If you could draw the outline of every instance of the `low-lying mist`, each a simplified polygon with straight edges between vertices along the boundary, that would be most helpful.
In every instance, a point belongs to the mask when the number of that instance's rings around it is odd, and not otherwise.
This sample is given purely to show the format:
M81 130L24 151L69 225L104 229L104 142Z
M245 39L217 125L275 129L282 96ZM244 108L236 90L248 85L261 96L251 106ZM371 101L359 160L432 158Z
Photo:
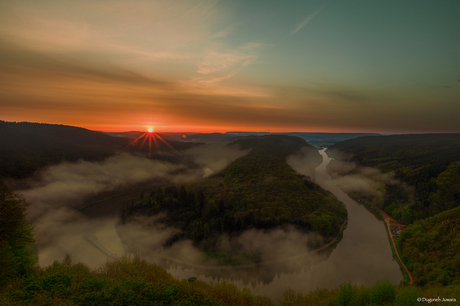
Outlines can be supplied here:
M287 162L298 172L311 178L321 185L331 189L346 206L349 211L349 221L339 244L318 253L312 253L307 248L308 241L319 237L299 231L293 227L280 227L269 230L252 229L242 233L237 237L222 235L216 238L218 250L236 254L242 251L260 253L263 265L246 265L238 267L214 267L213 262L205 261L202 252L193 245L192 241L184 239L175 243L170 247L164 247L169 238L180 233L178 229L166 227L158 221L165 216L135 216L136 220L123 225L118 224L117 214L93 214L90 207L80 211L74 209L85 205L85 198L94 193L120 189L133 181L147 184L151 180L159 180L161 184L178 183L199 179L217 172L233 160L246 153L233 148L210 145L190 149L184 152L184 164L173 164L149 160L143 157L124 155L115 156L99 163L80 162L71 164L67 163L48 168L38 175L31 188L22 191L29 203L29 218L33 221L39 253L39 262L41 266L52 264L54 260L62 260L67 253L77 262L82 262L93 268L97 268L111 257L134 253L163 266L176 278L197 277L201 280L211 282L229 279L241 289L247 287L255 294L263 294L276 299L282 297L285 290L292 289L303 292L320 288L333 288L349 280L362 284L371 285L378 279L388 278L396 284L401 278L399 267L391 258L391 250L387 244L388 238L382 224L363 208L352 201L336 186L328 183L335 181L350 188L375 192L373 174L389 181L393 180L391 175L378 173L373 169L361 168L345 163L332 164L330 170L340 174L332 174L333 178L329 177L323 163L315 174L316 162L311 162L307 151L301 151L287 158ZM117 210L123 202L139 201L139 191L128 195L118 196L101 201L97 206L102 212Z
M80 208L87 197L101 192L113 190L122 186L140 183L155 179L159 179L168 182L179 183L199 178L200 171L192 171L183 165L177 165L153 160L124 153L108 158L101 162L79 161L75 163L66 162L48 168L37 175L38 180L32 182L30 189L20 191L31 205L28 210L29 218L34 220L52 209L63 207Z
M234 146L225 146L217 144L208 144L200 146L193 147L184 151L184 154L190 156L197 165L201 166L204 171L203 178L207 177L212 174L220 172L232 162L238 158L243 156L247 154L250 150L240 150Z
M35 238L39 252L40 265L50 264L54 260L61 260L65 254L71 255L75 260L84 262L95 268L107 259L107 254L121 255L125 252L115 231L115 225L117 220L113 211L119 209L121 198L120 193L128 193L131 186L147 185L154 180L159 185L180 184L200 179L223 169L232 161L248 153L235 147L212 145L202 145L192 149L182 152L184 163L174 164L162 161L149 159L143 156L123 153L110 157L100 162L79 161L74 163L66 162L43 169L27 180L29 188L19 191L29 204L27 211L27 216L34 226ZM92 197L104 192L118 195L101 201L110 217L96 219L77 211L86 206ZM166 232L155 238L160 245ZM137 228L132 230L140 236L136 239L142 240L142 235ZM152 239L152 232L147 234ZM188 249L186 254L193 254Z
M229 280L235 282L239 287L255 286L270 284L280 275L305 273L314 264L325 260L333 249L318 253L313 252L307 248L309 239L322 239L316 235L300 231L292 226L279 227L268 230L251 229L243 232L237 237L230 237L226 234L220 235L217 240L216 252L226 252L231 255L236 256L244 252L260 255L260 262L256 264L252 263L243 263L230 266L219 265L217 261L210 260L197 248L193 244L191 240L181 240L168 247L163 246L172 235L179 233L177 229L155 226L155 221L161 218L161 216L153 217L138 217L135 221L116 227L126 252L139 255L149 261L159 263L174 275L179 278L198 277L203 280L212 281ZM259 292L258 294L270 295L270 292Z
M299 173L309 177L311 179L315 177L315 170L318 165L323 161L321 156L318 157L318 152L310 147L305 147L300 150L294 154L287 157L286 161L289 166Z
M281 263L293 257L304 255L306 256L312 251L307 248L308 241L313 237L317 240L322 238L314 234L307 234L297 229L293 226L287 226L283 227L279 227L268 230L251 229L243 232L237 237L230 237L226 233L217 237L216 251L236 255L241 252L249 252L256 253L261 255L261 263ZM202 253L194 247L192 241L185 239L178 242L169 247L165 247L166 241L174 235L181 232L173 228L164 228L155 222L163 216L143 217L137 216L133 221L117 227L119 235L126 243L125 247L134 253L138 252L144 256L152 258L169 257L187 264L194 265L205 265L209 266L218 263L204 260Z

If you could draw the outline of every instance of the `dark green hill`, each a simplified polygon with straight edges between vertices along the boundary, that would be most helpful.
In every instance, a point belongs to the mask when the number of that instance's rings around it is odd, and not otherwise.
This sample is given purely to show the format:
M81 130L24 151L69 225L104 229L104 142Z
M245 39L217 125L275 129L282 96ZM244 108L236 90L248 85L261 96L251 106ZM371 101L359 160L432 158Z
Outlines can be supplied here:
M261 137L248 137L236 141L229 145L251 150L248 154L236 160L219 174L179 188L172 186L154 192L139 203L125 207L121 213L121 222L129 222L130 215L154 215L165 211L166 217L162 220L166 225L176 227L182 230L182 234L175 236L169 243L185 238L191 239L205 250L213 250L215 238L223 232L237 237L242 231L252 228L265 229L291 224L305 231L314 231L327 239L322 243L327 242L337 235L347 216L346 208L334 196L303 176L295 172L286 162L286 157L306 147L310 158L318 165L321 161L321 157L316 149L300 138L289 136L263 136ZM311 241L312 247L318 247L321 241Z
M397 135L373 137L362 137L341 142L330 147L327 153L338 159L355 162L360 165L374 167L386 172L394 171L395 177L410 186L415 187L415 193L412 197L407 194L407 190L396 184L387 184L384 205L384 210L397 219L405 219L404 222L412 222L417 219L431 216L444 210L458 206L458 199L450 201L448 205L440 205L440 201L433 201L433 196L438 192L439 186L437 177L446 170L452 163L460 160L460 134L420 134L418 135ZM450 196L458 198L458 193ZM413 199L410 204L408 199Z

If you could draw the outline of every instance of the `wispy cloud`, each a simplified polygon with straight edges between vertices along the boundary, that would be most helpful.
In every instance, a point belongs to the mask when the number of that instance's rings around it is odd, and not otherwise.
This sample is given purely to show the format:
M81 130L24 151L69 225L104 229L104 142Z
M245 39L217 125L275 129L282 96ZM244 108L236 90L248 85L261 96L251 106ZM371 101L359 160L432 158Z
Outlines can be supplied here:
M320 12L327 4L325 4L319 9L315 12L310 15L306 18L300 23L298 24L296 28L292 30L288 37L290 37L297 33L300 30L304 27Z
M228 36L229 35L233 32L234 32L235 28L234 26L228 26L223 29L211 35L210 38L215 39L223 38Z
M240 46L232 50L227 50L224 52L219 52L211 50L204 56L203 60L198 63L198 68L197 73L207 76L194 79L201 82L211 82L216 83L232 77L246 67L252 62L260 57L261 52L268 46L258 42L251 42Z

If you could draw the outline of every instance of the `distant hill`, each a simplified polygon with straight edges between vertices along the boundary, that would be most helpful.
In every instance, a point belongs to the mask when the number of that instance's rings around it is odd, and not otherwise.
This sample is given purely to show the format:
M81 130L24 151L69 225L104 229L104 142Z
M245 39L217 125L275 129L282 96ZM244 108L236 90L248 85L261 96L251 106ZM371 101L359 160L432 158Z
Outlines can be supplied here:
M97 161L102 160L120 151L145 154L149 153L149 141L142 148L143 138L132 144L133 139L143 134L135 134L128 137L114 137L101 132L88 130L83 128L70 126L50 124L23 122L10 122L0 121L0 178L24 178L30 176L36 171L46 166L66 161L74 162L80 159L90 161ZM188 148L195 144L176 141L168 138L167 143L158 140L158 147L153 143L151 158L164 159L173 162L178 162L179 157L164 154Z
M58 163L62 161L74 161L81 159L92 161L95 160L101 160L111 155L117 150L121 148L127 142L98 132L92 131L82 128L60 125L20 122L8 122L0 121L0 177L24 178L31 175L37 170L45 166Z
M268 229L284 225L291 224L304 231L313 231L324 237L327 242L338 234L347 214L345 207L330 193L324 190L307 178L295 172L286 162L287 156L296 153L302 148L306 148L307 154L316 166L323 160L317 150L298 137L274 135L255 137L246 137L229 144L244 149L252 149L248 154L235 160L220 173L208 178L183 186L171 186L154 192L140 202L124 208L121 213L122 223L129 222L131 215L155 215L161 212L167 213L163 223L180 229L183 233L170 240L170 244L184 238L190 239L203 249L208 251L212 250L219 234L226 233L236 237L243 231L251 228ZM311 240L311 247L317 247L323 242Z

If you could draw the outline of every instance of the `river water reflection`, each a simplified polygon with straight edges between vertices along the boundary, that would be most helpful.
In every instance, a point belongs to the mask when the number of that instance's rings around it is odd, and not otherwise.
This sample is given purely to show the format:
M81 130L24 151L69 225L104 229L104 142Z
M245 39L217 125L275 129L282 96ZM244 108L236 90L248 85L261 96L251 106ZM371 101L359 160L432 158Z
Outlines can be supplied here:
M357 284L372 285L378 280L387 279L397 285L404 279L398 264L393 258L392 253L384 223L378 219L363 207L350 198L333 182L327 172L326 167L331 160L323 150L319 151L323 157L323 162L316 170L315 179L320 186L336 195L339 200L345 204L348 212L348 223L343 235L343 238L337 246L322 258L317 258L310 260L310 264L303 267L296 271L274 271L269 283L261 271L245 271L238 280L238 274L234 273L229 281L235 284L241 289L247 287L253 294L268 296L274 300L281 299L285 290L292 289L298 292L307 293L318 288L334 288L345 282L350 281ZM226 280L227 276L220 276L214 271L212 276L208 273L193 269L174 266L170 266L167 271L179 279L194 277L207 282Z

